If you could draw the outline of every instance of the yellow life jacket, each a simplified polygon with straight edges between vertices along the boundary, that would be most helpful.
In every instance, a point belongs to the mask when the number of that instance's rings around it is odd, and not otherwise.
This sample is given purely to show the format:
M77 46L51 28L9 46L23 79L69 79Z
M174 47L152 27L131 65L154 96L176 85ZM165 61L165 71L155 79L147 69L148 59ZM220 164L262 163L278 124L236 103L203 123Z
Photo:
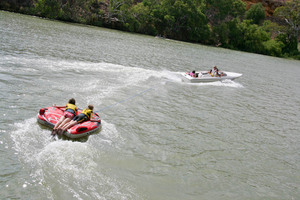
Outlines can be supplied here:
M84 109L81 113L85 114L89 119L91 119L93 114L93 111L87 108L88 109Z
M70 109L72 109L75 113L76 116L77 110L77 106L73 104L68 103L66 106L65 110Z

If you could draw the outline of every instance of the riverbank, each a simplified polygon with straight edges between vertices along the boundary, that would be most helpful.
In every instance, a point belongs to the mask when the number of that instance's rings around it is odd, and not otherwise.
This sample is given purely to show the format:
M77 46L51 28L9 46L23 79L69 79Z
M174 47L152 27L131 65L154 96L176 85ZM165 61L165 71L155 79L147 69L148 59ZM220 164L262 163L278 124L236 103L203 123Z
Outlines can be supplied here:
M159 35L165 38L213 46L279 57L300 59L300 54L297 47L298 43L296 39L291 35L287 28L276 22L273 17L266 16L265 12L270 13L266 11L262 4L254 2L247 4L239 0L224 1L212 3L204 3L200 5L195 3L189 4L184 1L171 1L167 0L142 2L140 1L129 2L107 1L93 1L89 0L84 2L78 1L66 2L59 0L54 2L49 0L41 1L32 1L26 0L21 3L13 3L9 0L5 0L0 3L0 9L11 11L63 21L71 22L115 29L123 31L138 33L155 36ZM236 8L232 7L232 3L236 3Z

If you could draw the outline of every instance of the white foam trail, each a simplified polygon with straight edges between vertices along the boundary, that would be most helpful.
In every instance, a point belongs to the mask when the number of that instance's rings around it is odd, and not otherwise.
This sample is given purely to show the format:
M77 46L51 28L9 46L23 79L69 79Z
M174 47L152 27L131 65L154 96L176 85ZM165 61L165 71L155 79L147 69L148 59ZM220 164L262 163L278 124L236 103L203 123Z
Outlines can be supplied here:
M115 144L123 140L113 124L103 122L105 126L98 135L91 135L92 140L89 139L87 142L80 142L65 140L50 141L50 130L46 128L42 129L37 123L35 118L31 118L21 122L14 124L15 130L10 134L14 142L14 148L18 153L21 163L30 168L32 180L26 180L26 186L31 185L35 187L39 187L50 197L55 198L57 194L62 193L66 198L87 199L137 199L133 188L121 180L117 180L105 174L105 170L101 164L103 159L106 155L104 150L108 145L115 147ZM99 137L100 134L104 136Z
M116 82L119 86L121 85L125 87L129 85L137 85L139 82L146 81L151 77L158 78L164 78L175 81L180 81L180 78L176 76L176 73L168 71L158 71L134 67L102 62L98 63L83 61L59 60L54 60L42 58L22 58L10 56L6 56L4 59L6 60L5 63L10 62L17 64L24 63L24 67L20 68L20 70L30 70L35 72L41 69L54 71L54 73L59 73L65 71L71 70L78 73L83 72L87 72L90 74L94 74L98 72L106 75L106 78L110 78L115 81L110 82L108 88L112 86L112 83ZM98 81L94 79L91 81L86 82L84 89L86 91L91 89L95 89L101 82L100 76ZM107 90L108 94L111 90L111 88ZM30 68L25 67L30 65ZM11 69L4 69L9 70Z
M117 130L114 124L111 124L107 122L104 120L102 120L102 126L101 131L97 137L90 136L88 142L94 146L99 146L99 143L104 144L101 146L105 145L105 143L109 144L110 146L114 146L115 148L119 148L120 145L124 143L125 140ZM101 138L101 140L98 139Z
M49 138L45 137L47 134L49 137L49 130L43 129L40 128L36 123L36 118L31 118L19 123L15 123L14 125L16 129L11 134L11 136L13 140L15 145L15 149L18 153L18 154L22 156L24 162L33 163L31 162L35 159L35 155L42 149L45 144L49 142Z
M182 80L180 76L179 77L179 73L175 72L172 72L170 71L165 70L163 71L160 73L159 73L161 77L165 78L169 81L174 82L182 82Z
M52 131L48 128L43 128L38 125L36 118L31 118L21 122L14 124L15 130L10 133L15 145L15 150L24 158L24 162L31 163L41 152L53 154L64 152L69 152L70 148L74 146L74 150L79 149L86 151L91 152L86 145L90 145L90 139L87 143L74 142L66 140L51 141L50 132ZM115 125L102 120L102 128L98 134L91 135L92 140L92 144L98 145L93 142L101 142L106 143L110 145L114 143L122 144L124 140L116 129ZM56 148L55 152L51 151ZM69 153L71 154L73 150Z
M243 84L242 86L241 84L231 80L225 80L221 81L212 82L204 83L185 83L184 81L184 84L187 84L199 86L210 86L225 87L241 88L243 88Z
M46 69L53 70L57 73L63 71L72 70L78 73L84 71L88 72L92 74L96 72L107 73L114 79L118 82L123 82L122 86L135 85L140 82L148 80L150 77L159 78L159 79L164 78L169 81L176 82L182 82L181 72L174 72L166 70L162 71L157 71L134 67L126 66L111 63L99 62L101 63L96 63L84 61L58 60L54 60L42 58L22 58L10 56L4 56L3 59L5 63L9 62L16 63L20 63L25 65L23 66L30 66L30 68L25 68L20 70L35 71L39 70L35 68L41 68ZM205 83L193 83L193 85L208 85L219 86L234 87L238 88L243 86L240 84L230 80L221 81ZM94 89L102 82L99 80L93 80L93 82L88 82L86 87L83 89L88 92L90 89ZM110 88L105 92L109 93L113 90Z
M18 67L18 70L34 70L35 72L39 72L47 73L47 80L57 80L53 83L49 83L54 90L56 89L66 91L73 91L77 93L90 93L89 98L85 100L88 103L98 101L105 98L113 96L121 90L135 86L142 85L139 83L145 81L152 76L157 76L158 72L151 70L109 63L97 63L82 61L60 60L54 60L42 58L19 58L11 56L8 56L4 59L13 63L18 64L23 63L23 67ZM84 75L87 74L91 78L86 78L84 77L80 78L76 76L76 81L72 81L72 84L65 84L65 82L61 82L61 78L54 77L58 74L65 74L66 80L73 80L72 74ZM9 69L13 74L13 69ZM30 69L26 67L30 65ZM68 73L64 72L68 71Z

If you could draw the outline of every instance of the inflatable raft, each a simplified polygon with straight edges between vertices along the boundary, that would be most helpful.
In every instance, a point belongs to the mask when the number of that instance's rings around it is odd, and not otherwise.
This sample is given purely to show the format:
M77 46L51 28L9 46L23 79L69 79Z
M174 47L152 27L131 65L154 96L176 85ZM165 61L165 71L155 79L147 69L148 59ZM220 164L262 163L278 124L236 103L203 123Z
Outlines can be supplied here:
M101 128L101 120L98 114L97 113L93 113L93 115L92 119L97 120L96 122L92 121L86 121L75 125L63 133L64 135L70 138L78 138L82 137L87 136L97 131ZM40 124L53 128L63 114L65 107L47 107L45 108L41 108L38 114L38 115L37 119ZM81 113L82 109L78 109L77 115Z

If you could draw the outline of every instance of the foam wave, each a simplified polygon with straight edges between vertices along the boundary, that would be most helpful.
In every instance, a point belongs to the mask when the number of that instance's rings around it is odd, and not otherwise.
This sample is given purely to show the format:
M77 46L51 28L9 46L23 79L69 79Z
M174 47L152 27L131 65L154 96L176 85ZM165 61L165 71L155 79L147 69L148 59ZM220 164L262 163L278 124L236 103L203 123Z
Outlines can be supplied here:
M36 123L36 118L31 118L21 122L13 124L16 130L12 131L11 136L13 140L15 145L15 149L21 157L23 161L27 163L31 163L34 161L35 157L50 140L49 141L49 137L44 137L47 135L49 136L49 130L43 129L40 128Z
M5 63L11 62L15 67L5 68L0 68L0 71L13 74L17 67L19 72L23 71L26 74L35 75L40 78L40 73L47 74L47 79L51 82L46 83L44 78L34 80L40 84L51 84L52 90L64 91L68 91L71 93L82 94L85 102L90 103L98 101L98 102L108 97L115 96L115 94L127 88L134 86L145 85L141 82L147 81L150 77L155 76L159 77L157 72L152 70L109 63L97 63L82 61L58 60L43 58L30 58L24 57L4 56ZM74 81L74 75L76 75L76 81ZM73 84L65 84L69 82Z
M89 145L96 146L100 143L105 143L111 145L116 142L121 144L124 140L116 129L115 125L102 120L103 125L100 133L90 136L91 140L85 143L63 140L52 141L50 134L50 129L39 126L35 118L31 118L22 122L14 123L15 130L10 133L15 145L14 147L18 154L23 157L24 162L33 162L29 159L36 159L36 156L45 151L51 153L49 154L55 153L50 150L52 149L63 148L62 151L67 152L69 151L70 147L69 145L74 145L74 150L78 149L78 146L82 146L82 150L86 151L91 152L87 149L85 150L84 146ZM72 154L72 152L69 153Z
M98 137L94 137L90 136L88 142L89 143L97 148L99 145L100 142L101 144L101 148L107 144L116 148L119 148L120 145L124 143L124 139L117 130L114 124L111 124L107 122L104 120L102 120L102 127L101 132L100 132ZM100 140L98 139L101 138Z
M133 188L125 183L121 180L117 180L105 174L106 169L101 164L101 160L106 156L102 148L108 145L110 146L117 141L122 141L121 137L113 124L110 124L104 121L105 126L101 132L102 137L95 135L90 136L91 140L90 139L86 142L80 142L65 140L50 141L50 129L44 129L38 125L35 118L31 118L22 122L14 124L15 129L11 134L14 144L14 149L16 150L21 162L31 170L30 176L33 180L26 180L26 185L38 187L50 196L61 194L66 198L87 199L136 199L136 193Z
M173 72L165 70L166 71L158 71L135 67L119 65L117 64L101 62L100 63L96 63L84 61L58 60L42 58L23 58L11 56L4 56L3 59L5 63L10 62L16 64L20 64L25 67L23 67L18 70L37 72L42 69L47 70L54 71L54 73L58 73L70 70L79 73L87 72L90 74L94 74L99 72L101 76L101 74L105 74L105 76L112 79L120 85L120 83L124 83L126 85L124 86L136 84L140 82L145 81L152 77L160 79L161 78L168 79L166 80L180 81L180 78ZM85 90L95 89L100 81L93 79L93 82L88 82ZM110 87L113 82L113 81L107 83ZM8 69L2 69L6 71ZM29 68L26 66L30 66ZM13 71L13 69L10 70Z
M53 70L56 72L64 71L69 70L73 70L76 72L84 71L93 72L106 72L119 73L134 72L139 73L146 70L139 68L120 65L111 63L99 62L96 63L92 62L85 61L63 60L59 60L43 58L32 58L22 57L6 56L2 56L1 59L0 64L3 63L20 64L26 66L31 66L28 68L23 68L20 70L26 70L37 71L36 67L37 68L39 68Z
M205 83L187 83L185 84L190 84L200 86L211 86L226 87L241 88L245 87L243 85L232 80L222 80L224 81L220 81Z

